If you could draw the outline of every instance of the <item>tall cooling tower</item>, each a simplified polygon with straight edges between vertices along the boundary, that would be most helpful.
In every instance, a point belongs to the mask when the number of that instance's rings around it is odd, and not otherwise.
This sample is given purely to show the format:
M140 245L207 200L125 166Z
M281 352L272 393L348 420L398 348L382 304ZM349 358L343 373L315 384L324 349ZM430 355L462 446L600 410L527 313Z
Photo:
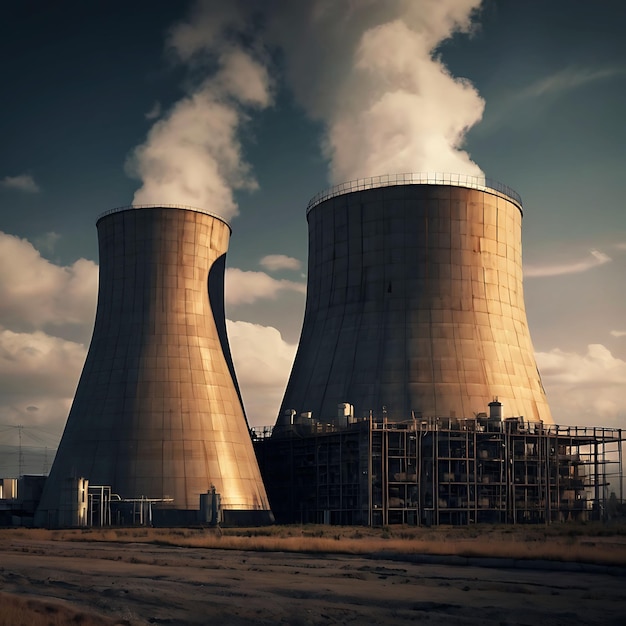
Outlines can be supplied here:
M263 523L273 520L253 449L227 341L224 308L224 272L230 229L224 220L201 210L182 207L141 207L118 208L101 216L97 223L100 260L100 283L96 318L92 340L67 423L36 517L38 524L55 526L63 522L58 512L64 486L70 478L87 478L91 485L107 485L123 499L146 498L165 501L154 505L172 512L199 509L201 495L214 490L220 494L224 517L248 523Z
M276 426L288 426L291 414L311 413L312 418L322 421L336 417L339 403L353 404L355 418L381 414L384 406L389 420L410 419L412 415L470 417L485 410L497 396L506 414L553 423L536 364L526 318L522 286L521 230L522 208L520 196L502 185L468 177L429 178L418 174L357 181L336 187L313 198L308 207L309 241L308 287L304 322L299 346Z

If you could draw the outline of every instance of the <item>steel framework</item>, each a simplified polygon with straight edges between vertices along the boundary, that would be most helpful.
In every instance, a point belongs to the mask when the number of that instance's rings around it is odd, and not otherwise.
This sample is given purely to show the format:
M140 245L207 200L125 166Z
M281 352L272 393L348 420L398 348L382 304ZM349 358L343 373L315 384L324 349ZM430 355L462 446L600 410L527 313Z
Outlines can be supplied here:
M337 424L311 422L304 427L296 425L279 437L271 437L271 428L253 429L255 448L272 507L279 523L299 523L360 524L374 526L397 524L420 525L491 523L548 523L561 521L605 519L610 491L622 501L622 445L624 438L621 429L551 425L525 421L518 417L496 420L480 415L474 418L412 418L402 423L372 416L340 428Z

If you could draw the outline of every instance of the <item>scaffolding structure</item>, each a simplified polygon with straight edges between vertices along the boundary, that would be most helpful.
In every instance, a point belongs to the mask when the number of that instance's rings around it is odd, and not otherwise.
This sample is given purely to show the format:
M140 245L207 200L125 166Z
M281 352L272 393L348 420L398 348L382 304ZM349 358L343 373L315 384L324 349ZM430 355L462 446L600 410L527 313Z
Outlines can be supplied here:
M420 525L491 523L548 523L560 521L606 519L608 499L612 491L622 502L622 443L624 439L621 429L549 425L524 421L522 417L505 418L480 414L473 418L415 418L400 422L375 417L342 425L309 421L304 427L296 422L291 429L274 437L270 428L253 429L253 441L274 514L280 523L321 523L378 526L397 524Z

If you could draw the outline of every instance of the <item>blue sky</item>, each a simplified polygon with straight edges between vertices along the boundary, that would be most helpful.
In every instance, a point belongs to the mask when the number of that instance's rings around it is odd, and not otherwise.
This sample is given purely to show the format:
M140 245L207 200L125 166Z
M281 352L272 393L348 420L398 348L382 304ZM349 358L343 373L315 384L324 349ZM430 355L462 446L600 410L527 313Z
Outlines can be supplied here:
M441 170L447 163L471 173L474 167L521 193L524 204L523 234L526 308L538 362L556 422L626 427L626 220L624 203L626 160L626 46L622 31L626 9L621 1L405 0L346 2L262 0L257 2L5 2L0 9L0 54L4 84L0 120L0 420L0 444L6 443L16 424L50 435L50 446L62 430L90 339L97 288L96 216L110 208L130 204L140 188L151 201L174 201L155 181L153 156L159 146L207 167L217 158L228 200L208 208L225 214L234 229L228 254L227 307L231 344L250 422L254 425L274 423L302 324L307 251L306 203L313 194L339 180L398 171ZM429 137L452 128L457 139L448 156L436 151L417 156ZM406 161L390 159L384 149L401 128L411 129L401 138ZM212 186L177 201L184 204L211 203L217 188ZM233 121L226 145L215 145L221 118ZM179 137L188 135L200 145L188 156ZM223 167L223 155L235 146L236 162ZM377 111L360 106L379 97ZM144 167L141 181L128 173ZM372 95L384 83L388 93ZM415 65L401 66L403 55Z

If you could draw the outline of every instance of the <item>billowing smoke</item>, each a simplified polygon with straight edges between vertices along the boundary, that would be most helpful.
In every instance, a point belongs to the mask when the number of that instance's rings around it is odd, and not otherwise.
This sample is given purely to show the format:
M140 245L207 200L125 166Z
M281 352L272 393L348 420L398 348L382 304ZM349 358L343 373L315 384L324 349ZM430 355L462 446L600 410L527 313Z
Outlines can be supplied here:
M322 121L325 128L323 150L330 163L330 179L335 182L383 174L425 171L450 172L482 176L481 170L462 149L467 130L481 119L484 103L473 86L466 80L452 77L437 54L437 46L457 32L469 32L481 0L326 0L303 3L278 1L271 25L271 35L284 49L284 60L289 79L298 100L312 118Z
M462 148L467 131L481 119L484 103L468 80L452 77L437 53L438 45L458 32L470 32L480 0L312 0L305 2L270 0L260 3L249 0L215 1L197 1L188 19L171 29L168 44L177 61L190 67L190 75L203 77L151 129L145 142L134 150L126 167L143 182L133 203L180 203L209 208L228 218L238 213L233 193L241 189L255 190L257 183L242 153L240 133L251 112L271 105L272 91L267 49L275 53L273 67L282 67L294 95L309 116L323 124L322 150L329 162L330 180L336 182L383 174L425 171L483 175L480 169Z
M202 76L188 90L188 94L174 105L149 131L146 141L135 149L127 163L127 172L143 181L133 199L133 204L183 204L210 209L227 219L237 214L237 206L233 196L234 189L254 190L258 185L243 156L239 135L243 124L247 123L249 111L266 107L271 103L271 82L266 67L264 53L252 35L253 13L241 10L239 2L228 3L202 2L196 5L188 20L177 25L171 30L168 43L176 61L187 65L194 76Z

